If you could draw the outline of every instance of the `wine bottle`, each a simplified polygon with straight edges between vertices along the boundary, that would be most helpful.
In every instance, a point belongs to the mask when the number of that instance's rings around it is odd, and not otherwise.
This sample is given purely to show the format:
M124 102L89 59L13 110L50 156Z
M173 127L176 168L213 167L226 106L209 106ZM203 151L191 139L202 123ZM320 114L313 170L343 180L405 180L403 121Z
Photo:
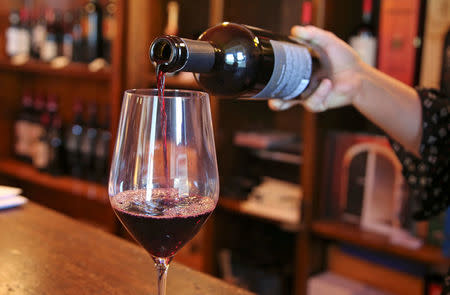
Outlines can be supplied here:
M73 14L71 11L66 11L65 13L64 11L63 22L63 27L62 31L63 31L62 51L62 55L69 59L70 60L72 60L73 56L73 48L74 42L72 33L73 29L73 23L74 19Z
M84 49L83 34L83 30L81 20L82 22L83 13L82 9L75 11L73 24L72 31L73 46L72 59L75 62L83 62L85 58L84 59L84 54L85 50Z
M53 118L51 122L50 127L48 131L48 167L47 169L50 174L55 175L61 175L63 172L63 149L62 128L62 124L60 116L56 113Z
M362 22L357 28L355 32L349 40L349 43L352 48L354 48L364 62L371 66L376 67L377 43L377 39L373 28L372 23L373 0L364 0L363 4L362 17Z
M81 167L80 152L81 140L83 132L83 128L84 124L83 119L83 107L80 101L76 101L73 105L73 110L74 118L72 124L68 128L66 132L65 141L65 149L67 169L68 174L77 177L81 177L82 171Z
M20 18L19 39L19 53L22 54L26 55L30 55L31 49L31 22L30 14L28 8L23 7L20 11Z
M104 117L100 126L98 130L98 134L96 142L95 150L94 171L95 169L96 180L103 183L106 183L108 178L108 163L110 146L111 142L110 121L110 108L108 105L104 113Z
M312 2L309 0L305 0L302 2L301 21L302 26L304 26L311 25L312 21Z
M103 43L102 38L102 10L97 0L90 0L84 7L85 12L86 30L87 28L86 37L86 46L87 61L90 62L95 59L103 56L102 47Z
M41 47L42 47L46 39L46 25L45 21L44 14L39 12L38 10L35 10L34 22L33 23L31 38L31 56L34 58L40 58Z
M36 139L33 144L32 151L33 149L32 156L32 162L35 167L42 172L47 171L49 160L49 154L48 131L50 126L51 120L51 116L48 107L47 103L47 108L42 112L40 116L39 125L36 132Z
M22 107L19 114L17 119L14 125L15 137L15 141L14 150L16 155L20 160L31 163L31 159L30 146L32 117L33 107L33 99L30 93L25 92L22 97Z
M18 11L14 10L10 12L9 17L9 25L6 31L6 52L8 56L12 57L18 54L19 54L20 50L20 15Z
M104 10L103 25L103 56L108 63L111 63L111 55L112 45L114 41L116 33L117 28L116 17L116 9L117 9L115 0L110 0L105 6Z
M196 80L206 90L219 97L241 97L263 99L273 98L292 99L297 97L303 99L309 96L317 87L322 79L329 76L330 66L328 58L322 50L308 43L277 34L255 27L225 22L207 30L196 40L185 39L174 36L162 36L155 39L152 43L150 49L150 59L157 64L159 71L168 72L184 71L195 73Z
M47 9L45 13L46 27L46 38L41 48L40 56L43 61L50 61L58 55L58 47L57 32L57 28L55 12L51 9Z
M90 180L95 180L95 173L93 167L94 160L95 156L95 145L97 138L97 109L96 104L92 103L88 105L88 117L87 124L85 125L81 139L80 152L80 156L82 171L83 178L86 178Z

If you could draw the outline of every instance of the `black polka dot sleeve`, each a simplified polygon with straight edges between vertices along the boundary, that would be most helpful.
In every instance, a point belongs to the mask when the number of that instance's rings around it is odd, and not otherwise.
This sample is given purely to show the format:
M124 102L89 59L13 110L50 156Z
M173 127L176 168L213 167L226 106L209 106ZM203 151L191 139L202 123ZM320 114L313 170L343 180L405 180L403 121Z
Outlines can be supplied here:
M403 166L403 174L408 184L413 198L420 203L420 208L414 215L415 219L422 220L438 214L447 208L450 204L449 200L450 184L449 176L450 172L449 160L450 156L450 99L441 96L437 91L428 89L419 89L418 93L421 99L422 105L422 118L423 130L420 148L421 159L407 152L397 143L391 140L391 144L399 159Z

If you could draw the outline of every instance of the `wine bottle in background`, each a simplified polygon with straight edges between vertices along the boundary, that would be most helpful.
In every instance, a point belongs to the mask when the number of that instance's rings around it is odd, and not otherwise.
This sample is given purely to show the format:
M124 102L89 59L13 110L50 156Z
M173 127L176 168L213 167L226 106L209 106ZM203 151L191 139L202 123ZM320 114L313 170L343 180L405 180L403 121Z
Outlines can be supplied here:
M63 51L64 31L64 15L62 11L60 10L55 10L55 29L57 48L57 56L63 56Z
M32 30L31 39L31 56L34 58L39 59L40 55L41 49L46 39L46 25L44 15L44 13L40 13L40 11L35 9L34 13Z
M94 160L95 156L95 146L97 138L97 106L93 103L88 104L88 116L87 123L84 128L81 140L80 151L81 162L82 170L82 174L84 178L91 180L95 180L95 173L93 167Z
M49 154L48 131L50 126L51 120L50 113L48 107L48 103L47 106L41 113L39 123L36 130L36 139L33 144L32 149L32 162L34 167L43 172L47 171L49 160Z
M446 97L450 97L450 29L449 29L446 34L444 41L444 46L442 56L442 61L441 80L440 82L441 86L441 91Z
M98 57L102 57L103 53L102 47L103 43L102 38L102 10L97 0L90 0L84 7L85 12L86 30L86 44L87 62L90 62Z
M304 0L302 3L301 20L301 24L304 26L311 25L312 23L312 2L309 0Z
M22 97L22 106L17 119L14 124L15 138L15 144L14 148L15 154L20 160L31 163L30 141L31 137L31 130L33 106L33 99L30 93L25 92Z
M50 125L51 125L54 119L58 116L58 112L59 108L58 97L55 95L51 94L47 96L46 111L48 112L50 120Z
M46 9L45 13L46 29L46 38L41 48L40 56L43 61L49 62L58 55L58 51L57 28L55 12L53 9Z
M63 143L62 126L62 122L60 117L58 113L56 113L51 121L49 130L48 131L48 139L47 137L48 143L48 172L53 175L60 175L64 172L63 153Z
M72 30L73 46L73 51L72 60L75 62L83 62L84 60L83 34L83 30L81 22L82 18L83 10L80 9L74 12L74 18Z
M274 98L291 99L298 97L303 99L309 96L317 87L323 78L329 76L330 67L328 58L324 52L315 46L261 29L253 27L231 23L223 23L207 30L196 40L184 39L174 36L163 36L155 39L150 48L150 59L158 65L159 71L166 72L184 71L196 73L195 76L199 84L206 90L219 97L250 97L260 99Z
M9 25L6 31L6 51L7 55L11 57L16 55L19 54L20 50L20 25L19 27L20 21L20 14L18 11L12 10L9 15Z
M31 119L30 130L30 140L29 138L30 146L30 157L32 157L33 149L33 147L38 140L41 133L41 116L42 114L45 110L45 100L44 96L40 93L38 93L35 97L33 103L33 107Z
M19 54L28 55L30 55L31 49L31 24L30 11L25 7L20 10L20 17L19 38Z
M71 60L73 59L74 37L73 39L73 35L74 17L72 11L65 11L63 17L63 30L62 28L63 33L62 50L62 55Z
M362 17L362 22L357 28L354 34L350 37L349 42L350 46L354 48L364 62L371 66L376 67L377 45L377 40L374 29L372 24L373 8L373 0L363 0Z
M115 0L111 0L107 2L104 8L103 23L102 27L103 33L103 56L108 63L111 63L111 55L112 45L114 41L116 33L117 28L116 19L116 10L117 8Z
M83 107L81 101L76 101L73 105L73 114L74 116L73 121L67 129L65 139L65 153L66 157L67 173L75 177L81 177L82 172L81 165L80 149L83 130L84 125L83 118Z
M109 161L110 147L111 143L110 120L110 107L108 106L105 111L102 122L98 131L95 149L95 155L94 168L97 181L104 183L106 183L108 179Z

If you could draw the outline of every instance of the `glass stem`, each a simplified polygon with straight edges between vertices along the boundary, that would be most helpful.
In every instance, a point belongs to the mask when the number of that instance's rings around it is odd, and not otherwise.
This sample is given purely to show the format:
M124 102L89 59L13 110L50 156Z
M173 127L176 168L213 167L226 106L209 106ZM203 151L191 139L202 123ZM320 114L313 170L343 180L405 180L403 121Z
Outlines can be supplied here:
M166 293L166 289L167 273L169 266L169 264L172 259L171 257L169 258L158 258L156 257L152 259L154 260L157 271L158 279L158 295L165 295Z

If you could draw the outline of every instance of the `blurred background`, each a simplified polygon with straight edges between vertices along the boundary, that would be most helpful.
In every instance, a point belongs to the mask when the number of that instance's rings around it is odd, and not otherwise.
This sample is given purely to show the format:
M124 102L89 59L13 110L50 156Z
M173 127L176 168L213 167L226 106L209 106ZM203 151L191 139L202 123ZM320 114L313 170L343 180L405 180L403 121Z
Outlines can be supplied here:
M153 38L162 34L172 34L195 39L208 27L226 21L252 25L287 35L294 24L312 24L331 31L351 45L367 63L411 86L439 88L449 96L450 79L450 1L446 0L108 0L2 0L0 4L0 126L0 184L20 186L29 199L132 241L115 217L109 205L106 184L124 89L156 87L155 70L148 57L148 48ZM299 107L278 114L269 110L267 103L212 98L211 106L221 182L220 200L214 215L198 235L175 257L176 261L261 294L440 294L442 279L450 263L450 214L444 214L426 222L415 222L410 217L416 205L404 183L398 163L383 133L350 107L314 115ZM166 78L167 88L199 89L191 74L179 73Z

